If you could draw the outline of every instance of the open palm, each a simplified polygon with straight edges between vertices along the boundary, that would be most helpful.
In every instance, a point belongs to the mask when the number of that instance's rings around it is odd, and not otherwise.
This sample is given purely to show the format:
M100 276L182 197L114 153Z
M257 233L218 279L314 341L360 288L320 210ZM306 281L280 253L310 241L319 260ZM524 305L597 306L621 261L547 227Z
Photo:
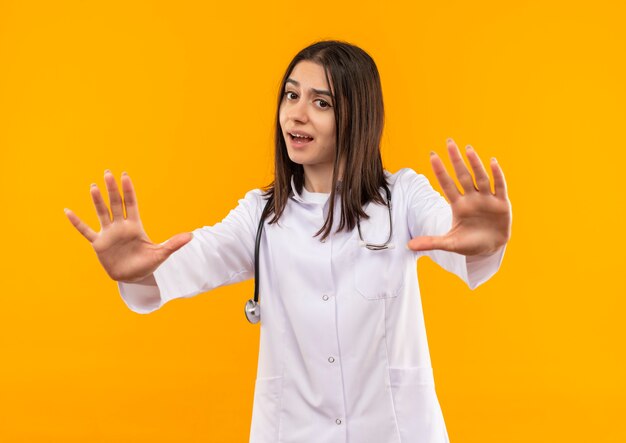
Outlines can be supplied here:
M101 227L100 232L96 233L82 221L69 209L65 210L67 217L76 229L90 242L96 253L100 262L110 277L116 281L133 282L140 281L150 276L167 257L192 239L192 233L184 233L176 235L163 244L153 244L145 232L140 219L136 197L130 177L123 172L121 180L124 197L124 202L121 197L113 174L107 170L104 177L109 196L112 218L96 184L91 185L91 194ZM126 210L126 219L124 215L124 206Z
M475 177L475 183L454 141L448 139L448 150L457 178L463 189L462 194L445 168L442 161L437 154L431 152L431 163L436 176L451 206L453 217L451 230L443 236L424 236L416 237L409 241L408 247L414 251L440 249L469 256L476 255L488 255L494 253L508 241L511 231L511 205L507 195L506 184L502 170L493 158L490 163L494 184L494 192L491 191L490 179L479 157L471 146L467 147L466 154Z

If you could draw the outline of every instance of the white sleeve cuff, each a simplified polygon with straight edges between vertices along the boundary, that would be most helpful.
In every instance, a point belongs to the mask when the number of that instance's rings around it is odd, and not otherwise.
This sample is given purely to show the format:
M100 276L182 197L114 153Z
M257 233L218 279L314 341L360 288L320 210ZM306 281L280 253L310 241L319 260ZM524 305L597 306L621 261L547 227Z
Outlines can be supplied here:
M485 282L495 274L500 267L504 254L506 248L506 244L491 255L483 256L465 256L465 260L467 276L467 280L466 281L470 289L474 289Z
M168 262L172 260L166 260L152 273L157 283L157 286L146 285L134 283L121 282L117 282L119 292L123 300L129 309L140 314L148 314L162 307L169 300L166 296L167 292L164 291L165 285L163 271L167 272Z
M159 288L156 286L144 285L133 283L128 283L117 281L118 289L123 300L130 310L140 314L147 314L156 310L162 305Z

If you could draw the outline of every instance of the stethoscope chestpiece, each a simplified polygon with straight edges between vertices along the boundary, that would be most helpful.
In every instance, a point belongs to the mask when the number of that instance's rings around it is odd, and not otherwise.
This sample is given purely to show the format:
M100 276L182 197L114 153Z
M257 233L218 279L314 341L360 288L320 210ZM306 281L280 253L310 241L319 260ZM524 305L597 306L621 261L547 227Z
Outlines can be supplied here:
M259 304L253 300L255 299L251 299L246 302L245 308L245 315L247 319L250 323L255 324L260 321L260 304Z

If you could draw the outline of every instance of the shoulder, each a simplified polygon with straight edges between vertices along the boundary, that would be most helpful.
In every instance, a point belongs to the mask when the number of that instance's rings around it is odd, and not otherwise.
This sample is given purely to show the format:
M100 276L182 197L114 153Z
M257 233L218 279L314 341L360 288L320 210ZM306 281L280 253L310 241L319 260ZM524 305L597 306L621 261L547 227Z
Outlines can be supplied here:
M266 202L265 194L262 189L257 188L247 191L243 198L239 199L239 204L245 205L249 208L254 212L260 212L263 208Z
M249 221L253 223L258 222L266 202L264 195L264 191L260 189L253 189L246 192L238 201L238 205L230 211L230 215L237 217L243 217L249 219Z
M245 200L256 202L260 202L263 198L264 194L263 190L262 190L258 188L247 191L244 197Z
M392 199L402 207L407 207L416 210L423 211L447 206L447 202L443 197L431 184L426 176L417 172L410 168L402 168L395 173L389 175L388 180L392 194Z
M420 189L421 188L430 186L428 179L423 175L410 168L402 168L394 173L385 170L385 174L387 178L387 181L392 190L398 191L403 194Z

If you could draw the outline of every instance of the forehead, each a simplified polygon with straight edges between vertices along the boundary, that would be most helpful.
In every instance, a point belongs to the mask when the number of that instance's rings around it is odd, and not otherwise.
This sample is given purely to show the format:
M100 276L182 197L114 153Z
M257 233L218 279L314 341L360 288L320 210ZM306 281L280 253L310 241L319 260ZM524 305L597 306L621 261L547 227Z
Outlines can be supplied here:
M297 63L288 77L288 79L294 80L299 83L302 88L307 89L311 88L318 89L328 89L329 86L327 82L324 67L317 63L308 60L304 60ZM287 84L293 85L293 83L289 82Z

